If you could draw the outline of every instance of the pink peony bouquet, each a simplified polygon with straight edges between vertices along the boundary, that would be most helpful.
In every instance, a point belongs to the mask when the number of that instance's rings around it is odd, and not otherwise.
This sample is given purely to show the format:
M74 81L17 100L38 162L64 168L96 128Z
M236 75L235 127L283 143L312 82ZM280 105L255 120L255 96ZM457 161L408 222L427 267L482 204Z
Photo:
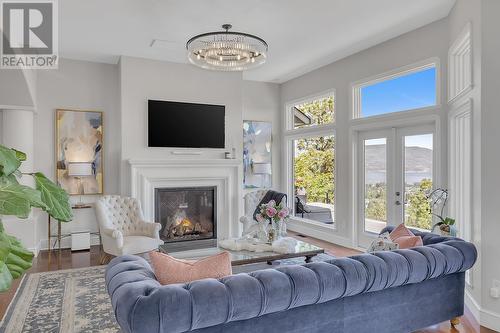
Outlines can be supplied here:
M260 213L256 215L257 222L263 222L267 220L270 222L278 222L283 220L289 217L290 210L282 203L277 205L275 201L271 200L266 204L262 204L260 207Z

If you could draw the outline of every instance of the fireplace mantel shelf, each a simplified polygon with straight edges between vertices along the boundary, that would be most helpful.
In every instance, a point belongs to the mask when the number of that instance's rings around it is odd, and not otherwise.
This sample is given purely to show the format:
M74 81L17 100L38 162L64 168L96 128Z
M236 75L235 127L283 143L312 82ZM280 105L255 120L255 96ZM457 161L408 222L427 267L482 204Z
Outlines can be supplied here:
M166 166L171 165L175 166L192 165L208 166L212 165L237 166L242 165L242 159L196 159L160 159L151 160L129 159L128 162L130 165L135 167L140 166L149 166L147 165L156 166L160 166L164 165Z

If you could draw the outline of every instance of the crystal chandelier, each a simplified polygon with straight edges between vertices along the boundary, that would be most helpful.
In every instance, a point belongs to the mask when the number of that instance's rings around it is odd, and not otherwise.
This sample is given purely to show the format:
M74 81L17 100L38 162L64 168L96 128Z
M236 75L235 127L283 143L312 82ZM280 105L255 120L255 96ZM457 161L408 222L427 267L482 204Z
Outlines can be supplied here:
M186 47L188 51L188 57L190 62L195 65L205 69L225 71L240 71L250 69L258 66L262 64L266 61L268 46L264 40L256 36L240 32L229 32L233 25L225 24L221 27L226 31L204 33L193 37L187 42Z

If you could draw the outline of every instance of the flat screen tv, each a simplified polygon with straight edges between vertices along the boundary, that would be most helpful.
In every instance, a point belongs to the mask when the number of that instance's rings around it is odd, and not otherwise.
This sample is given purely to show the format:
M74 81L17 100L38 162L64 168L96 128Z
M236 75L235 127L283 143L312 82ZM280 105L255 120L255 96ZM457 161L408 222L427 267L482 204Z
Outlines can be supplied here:
M196 148L224 148L225 138L225 106L153 100L148 100L148 147L155 147Z

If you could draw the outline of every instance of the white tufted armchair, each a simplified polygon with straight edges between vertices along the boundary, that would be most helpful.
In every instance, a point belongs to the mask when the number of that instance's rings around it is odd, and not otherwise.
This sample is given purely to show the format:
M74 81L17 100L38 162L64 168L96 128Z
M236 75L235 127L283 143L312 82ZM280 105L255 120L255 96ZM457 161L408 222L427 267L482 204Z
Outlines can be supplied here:
M139 201L135 198L123 197L116 195L106 195L97 201L96 208L96 213L100 231L103 249L108 254L116 256L127 254L137 254L146 252L157 249L159 245L163 243L159 237L159 231L162 226L158 223L153 223L144 221Z
M264 197L268 190L258 190L245 194L244 199L244 216L240 217L240 221L243 225L243 236L244 236L252 232L256 231L256 222L253 218L253 214L258 205ZM281 202L286 204L286 197L284 197Z

